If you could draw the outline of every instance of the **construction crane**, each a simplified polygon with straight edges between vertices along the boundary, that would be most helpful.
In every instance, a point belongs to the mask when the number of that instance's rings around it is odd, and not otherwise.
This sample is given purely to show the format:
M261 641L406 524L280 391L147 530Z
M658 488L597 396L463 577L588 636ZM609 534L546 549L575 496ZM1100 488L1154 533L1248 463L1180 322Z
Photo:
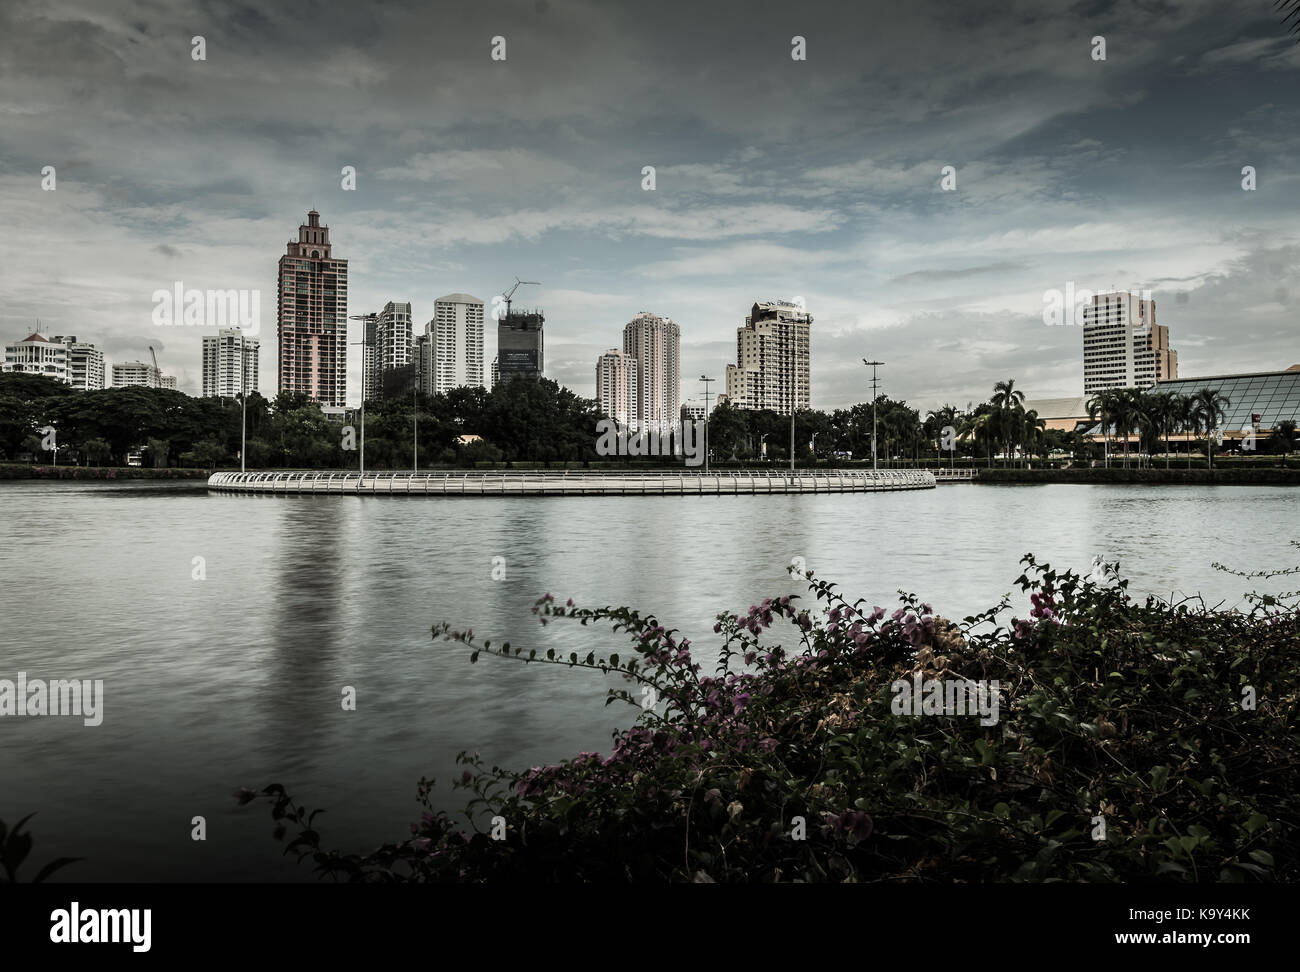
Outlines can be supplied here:
M149 349L153 363L153 387L161 387L161 374L153 346L149 346Z
M504 300L506 307L506 315L510 315L511 299L513 294L519 285L540 285L540 282L532 281L522 281L516 276L514 285L507 291L503 295Z

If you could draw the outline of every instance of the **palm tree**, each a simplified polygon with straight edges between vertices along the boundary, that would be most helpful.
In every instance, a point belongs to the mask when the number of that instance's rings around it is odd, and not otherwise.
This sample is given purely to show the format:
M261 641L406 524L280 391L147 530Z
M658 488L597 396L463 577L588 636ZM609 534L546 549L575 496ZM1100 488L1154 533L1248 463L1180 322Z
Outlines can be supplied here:
M1010 453L1010 433L1012 428L1019 424L1018 414L1023 411L1024 392L1014 389L1014 378L996 383L990 402L998 412L998 422L1003 432L1003 439L1009 457Z
M1166 470L1170 465L1170 445L1169 436L1171 427L1180 421L1181 413L1180 396L1173 392L1159 392L1150 396L1151 404L1151 417L1158 430L1162 432L1166 462Z
M1283 454L1284 458L1288 455L1294 445L1295 436L1297 428L1297 423L1293 420L1284 420L1279 422L1274 431L1274 435L1278 437L1283 447Z
M1045 420L1038 417L1037 411L1032 409L1023 413L1023 440L1026 446L1026 457L1035 456L1041 452L1045 429Z
M1226 417L1226 408L1232 403L1216 389L1202 388L1193 398L1194 407L1207 434L1207 468L1213 468L1213 440L1214 434Z
M1135 427L1139 427L1139 441L1140 439L1140 427L1143 415L1142 393L1139 389L1123 388L1116 390L1112 414L1118 431L1122 430L1124 437L1124 467L1128 469L1129 459L1129 438Z
M924 425L924 432L927 439L935 445L937 458L941 463L942 440L943 436L942 431L945 427L951 426L955 430L959 422L958 412L955 406L945 405L939 409L929 412Z
M965 417L960 431L962 435L970 434L977 445L982 440L989 445L988 454L988 466L992 468L993 449L992 442L994 435L994 413L987 412L976 415L972 414Z
M1093 394L1092 398L1087 403L1089 418L1094 421L1100 420L1105 444L1109 442L1110 434L1110 428L1113 424L1113 412L1115 405L1115 391L1111 389L1104 389Z
M1149 389L1137 389L1132 393L1136 412L1137 425L1139 433L1139 447L1141 454L1147 456L1146 464L1149 469L1152 460L1162 441L1162 435L1167 435L1167 425L1168 393Z
M1175 396L1177 408L1177 421L1181 431L1185 434L1187 451L1187 468L1191 469L1192 453L1192 443L1195 437L1201 433L1200 420L1192 397L1179 394Z

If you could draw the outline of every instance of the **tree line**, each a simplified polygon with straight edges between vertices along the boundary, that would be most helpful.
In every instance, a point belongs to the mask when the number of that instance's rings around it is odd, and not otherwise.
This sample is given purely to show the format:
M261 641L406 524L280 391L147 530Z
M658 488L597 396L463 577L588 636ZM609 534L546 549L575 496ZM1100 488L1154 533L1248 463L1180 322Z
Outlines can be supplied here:
M949 404L925 413L887 395L846 409L799 411L794 418L794 455L798 462L872 459L873 412L879 462L956 461L1022 463L1055 455L1090 460L1118 452L1127 465L1131 451L1144 463L1162 448L1167 457L1172 436L1184 437L1189 464L1193 448L1211 463L1215 437L1230 403L1211 388L1189 397L1156 390L1119 389L1096 393L1088 403L1089 415L1104 430L1101 443L1079 430L1049 430L1035 411L1024 407L1025 395L1011 380L997 382L988 400L961 408ZM0 374L0 459L119 466L138 449L144 465L213 468L239 464L242 406L238 398L197 398L173 390L135 386L82 392L42 375ZM366 403L364 441L366 469L386 470L486 462L598 462L596 423L605 417L596 404L549 379L505 381L492 390L465 386L435 395L414 393ZM302 394L280 393L272 399L250 392L246 408L247 465L253 468L357 468L361 441L358 415L350 412L346 421L330 417ZM791 418L771 410L738 410L724 401L713 410L707 430L713 462L790 461ZM1257 447L1260 451L1289 452L1294 447L1295 423L1287 421ZM637 461L675 463L670 457Z

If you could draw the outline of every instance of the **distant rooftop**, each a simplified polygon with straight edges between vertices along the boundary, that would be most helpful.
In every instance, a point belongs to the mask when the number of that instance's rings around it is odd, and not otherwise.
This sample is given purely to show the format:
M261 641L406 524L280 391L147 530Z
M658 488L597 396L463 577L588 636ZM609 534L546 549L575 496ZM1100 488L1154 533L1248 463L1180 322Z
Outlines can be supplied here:
M1039 400L1026 400L1023 404L1025 411L1035 411L1040 418L1047 419L1074 418L1088 415L1087 401L1086 397L1070 397Z

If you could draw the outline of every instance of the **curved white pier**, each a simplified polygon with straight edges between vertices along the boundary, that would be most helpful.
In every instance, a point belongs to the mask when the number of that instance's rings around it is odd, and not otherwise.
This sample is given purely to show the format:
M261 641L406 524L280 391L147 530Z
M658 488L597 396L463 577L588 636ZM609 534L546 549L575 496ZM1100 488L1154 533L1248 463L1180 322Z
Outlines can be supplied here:
M266 472L218 472L209 477L208 488L216 491L267 494L435 495L442 496L554 495L719 495L866 492L936 488L936 477L925 470L801 470L793 474L789 472L728 471L704 473L696 471L611 471L500 471L436 471L416 473Z

